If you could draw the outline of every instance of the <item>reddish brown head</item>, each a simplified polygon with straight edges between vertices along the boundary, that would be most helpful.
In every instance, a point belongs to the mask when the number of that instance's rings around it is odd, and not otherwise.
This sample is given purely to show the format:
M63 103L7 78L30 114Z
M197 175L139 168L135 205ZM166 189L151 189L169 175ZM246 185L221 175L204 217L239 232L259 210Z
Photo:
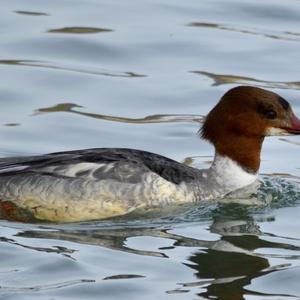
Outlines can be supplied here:
M279 135L300 134L300 122L293 113L289 103L277 94L263 89L247 86L240 86L230 90L223 96L219 102L209 113L203 125L201 132L203 138L211 142L215 147L217 152L222 155L226 155L237 162L243 167L252 172L257 172L259 168L261 147L265 136L272 135Z

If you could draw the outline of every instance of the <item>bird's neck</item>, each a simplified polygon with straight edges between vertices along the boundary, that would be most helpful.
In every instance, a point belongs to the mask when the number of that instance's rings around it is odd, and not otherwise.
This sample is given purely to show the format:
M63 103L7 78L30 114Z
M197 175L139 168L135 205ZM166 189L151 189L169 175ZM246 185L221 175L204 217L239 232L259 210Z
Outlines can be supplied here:
M242 169L249 173L253 173L254 174L258 172L260 164L260 157L263 140L265 138L258 136L249 137L236 135L231 138L228 136L225 137L216 144L215 143L216 152L216 156L215 160L218 161L218 157L225 157L230 158L234 162Z

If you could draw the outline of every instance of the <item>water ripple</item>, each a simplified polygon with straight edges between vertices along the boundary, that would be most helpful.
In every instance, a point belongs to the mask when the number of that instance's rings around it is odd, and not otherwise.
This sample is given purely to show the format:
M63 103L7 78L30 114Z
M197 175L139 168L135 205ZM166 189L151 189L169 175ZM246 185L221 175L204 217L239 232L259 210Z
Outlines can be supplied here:
M27 249L36 251L41 252L50 253L54 253L63 255L63 256L71 259L74 260L74 258L70 255L76 251L76 250L65 248L67 247L55 246L51 248L47 247L40 247L30 246L23 244L20 243L11 238L7 238L2 236L1 238L0 236L0 242L2 242L17 246Z
M144 278L146 277L142 275L128 274L119 274L121 275L117 275L109 276L102 279L105 280L114 280L127 279L131 279Z
M58 289L72 286L84 283L92 283L96 282L95 280L87 279L80 279L76 280L73 280L62 282L50 284L41 285L26 287L16 287L4 286L0 286L0 291L7 292L14 292L12 293L21 292L19 293L28 292L36 292L48 290L54 290Z
M267 81L254 78L250 77L234 75L226 74L217 74L209 72L203 71L191 71L191 73L193 73L206 76L214 81L212 85L213 86L217 86L227 84L247 84L262 87L269 88L288 89L292 89L299 90L300 88L300 82L296 81L287 82L273 81Z
M279 138L279 140L286 142L291 144L300 146L300 142L295 142L297 141L290 140L286 138Z
M186 25L187 26L194 27L209 28L223 30L228 31L237 32L245 34L257 35L273 39L291 41L300 41L300 33L287 31L281 32L271 30L267 30L255 28L240 28L228 25L219 24L215 23L199 22L193 22Z
M14 11L15 13L23 15L34 16L50 16L49 14L42 12L26 11L21 10L18 10Z
M7 65L22 66L29 67L33 67L47 69L53 69L57 70L74 72L87 74L92 75L97 75L113 77L135 78L140 77L147 77L147 75L139 74L132 72L120 72L103 70L95 69L96 70L86 69L76 68L67 66L63 66L52 63L51 64L46 62L31 60L0 60L0 64Z
M64 27L62 28L51 29L46 32L53 33L60 33L77 34L87 34L105 32L112 32L115 30L105 28L89 27Z
M115 116L84 112L73 109L76 108L82 108L82 106L72 103L61 103L50 107L40 108L34 111L34 116L40 113L67 112L93 118L98 119L116 122L138 124L161 123L187 122L192 122L201 123L203 120L203 116L190 114L161 114L151 115L141 118L132 118Z

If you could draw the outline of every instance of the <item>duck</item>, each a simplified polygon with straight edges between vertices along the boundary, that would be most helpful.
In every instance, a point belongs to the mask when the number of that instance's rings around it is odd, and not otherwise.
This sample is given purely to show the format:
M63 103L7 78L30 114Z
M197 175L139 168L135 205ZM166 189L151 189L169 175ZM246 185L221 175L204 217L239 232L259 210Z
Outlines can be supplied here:
M157 154L135 149L119 148L98 148L51 153L44 155L0 158L0 197L3 209L11 209L10 203L16 207L28 211L38 220L54 222L75 222L105 219L125 215L140 208L158 208L185 203L196 203L222 198L234 191L242 189L252 184L257 180L260 163L261 148L265 137L276 135L300 135L300 121L293 112L289 102L274 92L253 86L237 86L227 91L207 115L199 131L199 136L213 145L215 150L214 159L208 169L198 169Z

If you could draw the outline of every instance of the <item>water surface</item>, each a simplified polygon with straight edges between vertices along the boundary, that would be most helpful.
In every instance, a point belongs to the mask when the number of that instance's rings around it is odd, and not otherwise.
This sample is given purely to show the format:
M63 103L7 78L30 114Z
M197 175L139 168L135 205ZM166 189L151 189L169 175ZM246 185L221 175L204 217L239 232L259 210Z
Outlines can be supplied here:
M187 2L166 0L151 1L54 0L50 1L22 0L2 0L0 14L1 36L0 59L0 97L1 101L0 156L35 154L93 147L122 147L144 149L204 168L212 158L212 147L199 139L196 133L204 116L226 90L240 84L248 84L271 89L289 100L296 113L300 115L299 89L300 2L295 0L279 1L192 0ZM228 300L251 299L300 299L299 278L300 274L299 197L299 137L267 138L264 144L261 169L263 184L255 198L262 200L262 204L249 206L233 203L212 204L195 207L183 207L167 213L90 223L57 225L44 223L26 224L5 220L0 220L1 240L0 296L4 299L137 299L220 299Z

